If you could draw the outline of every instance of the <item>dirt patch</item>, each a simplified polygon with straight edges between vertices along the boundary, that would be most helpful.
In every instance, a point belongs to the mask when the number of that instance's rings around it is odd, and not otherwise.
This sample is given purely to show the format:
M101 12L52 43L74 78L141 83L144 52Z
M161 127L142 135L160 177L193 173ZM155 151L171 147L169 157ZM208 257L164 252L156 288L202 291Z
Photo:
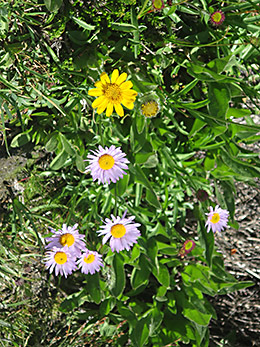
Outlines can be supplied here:
M252 187L240 182L236 184L237 190L235 219L239 224L239 230L227 229L216 237L216 248L223 254L227 271L240 281L253 281L255 285L246 289L226 295L212 298L211 302L217 311L218 319L217 321L212 320L210 327L211 337L211 341L210 346L230 346L237 347L260 346L260 242L260 193L259 182L257 187Z

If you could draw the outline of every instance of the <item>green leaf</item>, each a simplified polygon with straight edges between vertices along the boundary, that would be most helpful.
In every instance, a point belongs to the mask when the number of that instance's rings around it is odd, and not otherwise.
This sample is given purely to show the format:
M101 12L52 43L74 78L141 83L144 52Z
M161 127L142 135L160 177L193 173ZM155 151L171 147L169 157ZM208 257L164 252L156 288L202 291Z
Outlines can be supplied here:
M136 124L136 128L139 135L140 134L142 133L144 128L146 124L146 121L145 116L137 116L135 119ZM135 47L137 47L136 45Z
M48 152L52 152L56 150L58 145L57 135L55 134L54 133L45 145L45 147Z
M238 174L248 178L260 177L260 172L255 168L251 165L241 160L236 159L231 156L226 150L222 149L221 153L221 157L226 165Z
M210 171L210 170L214 169L215 163L215 159L207 157L206 156L204 163L204 167L206 171Z
M124 264L124 260L123 256L119 253L117 253L114 255L113 262L113 267L115 275L115 281L113 286L111 290L112 294L116 297L118 297L123 291L125 287L125 279Z
M71 144L62 133L59 133L59 136L61 140L62 145L64 149L69 155L74 157L76 152L75 150Z
M232 77L231 77L224 75L219 74L207 68L200 65L198 65L193 62L187 64L187 72L192 76L202 81L214 82L218 81L222 83L230 83L238 80Z
M168 288L170 283L170 277L169 272L167 266L163 265L164 264L159 263L159 268L157 273L157 269L153 267L152 271L154 276L156 277L160 284L161 284L165 287Z
M144 254L141 254L140 258L139 259L139 265L140 269L134 268L132 272L131 279L131 284L133 289L136 289L142 285L147 283L150 275L150 266L147 259Z
M50 164L50 169L54 170L58 170L63 167L68 157L68 153L63 150L56 156Z
M70 18L77 24L81 27L85 29L86 30L94 30L95 28L95 26L88 24L82 20L77 18L73 16Z
M22 133L17 135L13 138L13 139L10 146L13 147L20 147L28 143L29 141L30 143L31 137L29 133Z
M247 116L251 114L251 111L248 109L243 109L229 108L227 112L226 117L228 120L231 117L237 118L241 118Z
M162 320L163 320L164 315L162 311L156 307L152 310L151 314L152 312L151 318L151 322L149 326L149 335L152 336L155 334L156 330L160 328Z
M121 179L116 183L117 187L117 192L118 196L122 196L125 192L128 186L128 182L129 182L130 175L124 175L122 179Z
M221 287L222 287L218 292L219 295L224 295L229 293L234 292L238 290L241 290L255 285L255 283L250 281L242 281L238 283L223 283Z
M175 107L178 107L188 109L198 109L204 107L210 103L210 100L206 99L198 102L193 103L189 102L178 102L176 105L175 103Z
M216 118L219 119L225 119L229 106L230 98L231 98L229 89L227 88L229 87L224 84L216 83L209 83L209 99L210 101L208 107L209 112L211 116Z
M149 335L149 329L150 321L150 317L144 317L146 318L141 318L137 323L135 328L132 333L131 338L135 346L139 347L143 347L146 343L148 339Z
M130 327L134 327L136 324L137 319L135 313L128 307L122 302L118 300L117 303L117 307L118 311L123 318L127 320L127 321L130 326Z
M189 91L195 87L198 82L198 79L195 79L192 81L181 90L181 91L174 95L174 97L178 97L182 95L186 95Z
M207 326L212 316L211 314L206 314L201 312L195 308L191 306L188 308L184 308L183 311L183 315L188 319L198 324L203 326Z
M88 292L95 303L98 304L101 302L101 297L100 286L99 275L100 274L96 273L92 275L88 274L87 276L86 283L85 289L86 287L87 292Z
M83 159L80 155L76 154L76 165L77 169L81 172L84 172L86 167L86 165Z
M135 157L135 163L138 164L142 164L146 162L150 156L154 154L153 152L146 153L140 152L136 154Z
M136 181L144 185L148 189L146 193L146 197L149 203L156 207L156 208L161 209L161 205L157 198L157 197L149 181L145 175L142 169L137 165L135 165L136 175Z
M63 2L63 0L44 0L45 5L48 10L52 12L57 11L58 11L61 6Z
M138 30L138 27L135 26L131 24L125 23L113 23L111 27L112 27L112 29L120 31L128 32L132 32Z

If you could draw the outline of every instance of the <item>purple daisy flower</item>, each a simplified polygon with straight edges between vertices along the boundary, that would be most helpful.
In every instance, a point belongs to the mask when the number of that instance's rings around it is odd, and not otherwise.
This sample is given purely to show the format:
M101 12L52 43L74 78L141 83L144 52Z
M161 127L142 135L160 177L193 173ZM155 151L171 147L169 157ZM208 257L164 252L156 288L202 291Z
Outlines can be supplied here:
M164 2L163 0L152 0L152 4L154 9L157 10L161 10L165 7Z
M106 225L100 227L105 230L96 231L101 235L105 235L102 241L104 245L111 236L110 242L110 246L113 252L116 251L118 252L124 250L124 249L129 250L132 245L137 242L137 238L141 235L139 230L137 228L142 224L136 223L132 223L135 218L134 216L128 217L130 218L125 218L127 211L125 211L122 218L111 215L112 220L105 218Z
M185 253L186 254L190 253L195 247L195 242L192 240L186 240L183 245L183 247L182 247Z
M91 275L100 270L101 266L104 266L101 260L103 258L102 257L98 252L87 250L80 258L77 262L80 270L81 267L81 272L86 274L90 273Z
M52 249L53 247L62 248L65 246L67 246L70 253L74 254L76 257L81 255L81 251L85 251L86 249L85 243L83 240L85 237L85 235L79 233L77 229L78 224L76 224L72 227L68 226L64 223L61 230L60 229L56 231L52 229L53 230L51 230L53 234L51 237L47 238L46 237L46 241L50 243L44 247L47 249Z
M128 169L127 163L130 162L125 158L126 154L121 151L121 148L117 148L113 145L108 148L108 147L103 148L100 144L98 150L94 151L90 151L94 154L88 154L88 158L90 165L86 167L86 172L90 171L94 181L98 178L98 183L102 182L103 185L106 181L109 185L111 180L114 184L120 178L123 178L123 174L128 174L122 169Z
M49 272L52 273L55 267L55 275L58 276L59 274L64 275L66 279L68 274L69 276L73 271L77 269L77 266L75 260L76 259L74 255L72 255L69 251L68 246L66 246L62 248L55 247L50 251L47 252L45 260L45 265L48 270L49 268Z
M207 232L209 232L211 227L213 233L222 231L227 225L229 213L227 210L221 209L217 204L214 211L212 206L210 206L210 212L205 214L208 216L207 221L205 225L205 228L207 225Z
M225 15L224 14L221 10L218 10L213 13L212 13L210 17L210 22L211 20L212 25L218 26L222 24L225 19Z

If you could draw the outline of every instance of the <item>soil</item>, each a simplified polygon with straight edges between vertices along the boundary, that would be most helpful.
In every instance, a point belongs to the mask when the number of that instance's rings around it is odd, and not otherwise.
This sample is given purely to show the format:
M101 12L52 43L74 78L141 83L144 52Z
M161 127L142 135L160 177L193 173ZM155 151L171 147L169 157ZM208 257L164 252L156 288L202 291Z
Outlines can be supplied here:
M253 281L255 285L245 289L227 295L214 297L211 301L217 313L218 321L212 320L210 326L210 334L211 336L210 347L221 346L243 347L260 346L260 251L260 238L259 234L260 226L260 193L259 182L257 187L247 186L244 182L237 183L236 212L235 218L239 225L239 230L227 229L216 237L216 247L224 256L226 269L231 274L239 281Z

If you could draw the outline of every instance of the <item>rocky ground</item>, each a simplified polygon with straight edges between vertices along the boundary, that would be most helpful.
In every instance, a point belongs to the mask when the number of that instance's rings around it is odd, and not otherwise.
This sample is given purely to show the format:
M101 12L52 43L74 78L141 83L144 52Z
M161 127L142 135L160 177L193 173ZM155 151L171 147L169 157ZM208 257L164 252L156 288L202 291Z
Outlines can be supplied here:
M258 187L251 187L241 182L237 184L236 211L235 218L239 225L239 230L227 229L216 237L216 248L224 255L226 268L234 277L240 281L253 281L255 285L246 289L235 292L224 296L220 296L213 298L212 303L216 310L218 317L218 321L212 321L210 329L211 333L211 340L210 347L219 346L245 347L250 346L260 346L260 293L259 289L260 283L260 238L259 234L260 228L260 186L258 181Z

